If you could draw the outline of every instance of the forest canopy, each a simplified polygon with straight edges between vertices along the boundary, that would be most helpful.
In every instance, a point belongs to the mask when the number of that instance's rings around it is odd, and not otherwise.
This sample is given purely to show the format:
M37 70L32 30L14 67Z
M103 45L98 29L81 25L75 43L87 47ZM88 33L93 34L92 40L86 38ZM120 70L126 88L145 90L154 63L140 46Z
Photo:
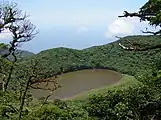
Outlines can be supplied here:
M152 26L160 29L155 31L151 31L147 29L142 33L148 33L153 34L148 36L129 36L122 38L115 42L106 45L96 46L82 50L78 50L66 48L57 48L43 51L32 56L19 60L16 55L19 45L32 40L37 34L36 28L30 21L27 14L23 13L18 7L16 3L4 2L0 2L0 33L6 30L13 34L9 44L0 44L0 52L3 52L4 48L9 50L0 56L0 119L7 120L83 120L159 120L161 117L161 89L160 91L161 83L161 41L161 0L149 0L136 12L132 12L125 11L124 14L118 17L139 17L141 22L146 21ZM122 73L123 78L119 83L112 86L105 86L105 89L92 92L86 99L76 99L48 101L48 98L52 95L54 91L61 87L56 78L60 75L64 73L83 69L110 69ZM30 92L30 89L41 89L51 91L48 95L40 99L34 98ZM32 84L40 84L44 82L49 83L54 83L53 88L44 88L35 86ZM7 58L12 55L11 59Z

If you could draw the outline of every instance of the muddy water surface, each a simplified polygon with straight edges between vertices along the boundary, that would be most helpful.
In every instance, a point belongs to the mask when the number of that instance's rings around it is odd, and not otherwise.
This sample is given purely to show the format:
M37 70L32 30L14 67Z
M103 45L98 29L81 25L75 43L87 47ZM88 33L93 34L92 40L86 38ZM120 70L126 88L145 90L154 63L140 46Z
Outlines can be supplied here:
M58 98L61 99L68 98L73 97L73 96L86 91L97 88L108 85L114 84L118 82L121 78L122 77L121 74L118 73L113 71L101 69L96 69L98 70L83 70L74 72L66 73L62 75L58 78L59 83L62 87L56 90L57 91L53 92L53 95L48 99L53 100ZM49 93L49 91L45 90L31 90L32 93L34 97L39 98L41 98L48 95ZM51 87L54 85L51 83L47 85L49 86L47 87ZM41 86L45 86L47 84L43 83L45 84L41 84Z

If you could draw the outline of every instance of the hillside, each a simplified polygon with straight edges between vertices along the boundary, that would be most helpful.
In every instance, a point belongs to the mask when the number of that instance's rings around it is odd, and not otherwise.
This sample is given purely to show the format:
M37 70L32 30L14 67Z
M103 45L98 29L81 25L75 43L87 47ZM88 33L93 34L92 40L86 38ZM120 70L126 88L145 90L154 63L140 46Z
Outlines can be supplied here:
M81 50L72 49L66 48L56 48L43 51L38 54L26 58L19 62L20 66L16 66L17 71L15 70L13 74L18 75L17 79L13 79L10 83L10 87L16 89L22 86L21 82L26 81L26 73L30 75L32 66L33 60L37 59L39 63L36 73L40 73L40 77L47 78L61 72L66 72L73 71L81 69L94 68L103 68L112 69L120 72L130 74L128 75L123 75L123 78L116 84L110 86L106 86L79 94L75 96L70 100L57 100L53 102L51 101L46 102L40 110L40 106L42 106L42 101L34 98L29 104L25 105L24 111L30 111L24 115L24 120L31 119L35 120L44 119L51 119L55 120L60 118L65 120L70 119L76 120L80 119L87 120L93 120L112 119L114 120L121 119L119 120L128 118L130 120L134 118L137 111L139 115L142 109L138 106L145 104L146 105L148 101L160 100L160 97L156 98L161 94L157 91L160 87L153 89L152 84L149 86L129 75L144 74L146 70L151 75L151 71L156 68L156 64L159 63L161 56L160 48L150 50L142 51L125 51L119 46L119 42L120 43L125 46L130 46L132 43L137 48L143 49L155 46L161 44L161 38L156 36L128 36L121 39L115 42L105 45L100 46L96 46L89 48ZM14 106L15 109L19 104L19 95L15 94L8 93L4 94L0 92L0 111L4 111L8 106L6 108L5 104ZM17 116L17 112L14 112L11 117ZM155 82L155 78L150 78L154 84ZM157 80L157 85L160 85L160 83ZM2 116L0 113L0 117ZM151 113L151 107L150 110Z
M105 68L114 70L118 71L122 73L126 73L130 75L134 75L142 72L149 71L156 67L157 61L159 61L161 57L161 55L160 48L150 50L142 51L126 51L122 49L119 45L119 43L120 43L126 46L130 46L130 44L132 44L136 47L141 48L146 48L155 46L159 44L161 44L161 38L157 36L127 36L115 42L100 46L96 46L89 48L81 50L72 49L66 48L56 48L43 51L29 58L22 62L24 64L28 64L28 63L31 59L35 59L36 56L39 60L41 64L41 69L43 65L44 74L46 74L48 78L49 77L60 72L66 72L90 68Z
M27 51L18 49L16 52L16 55L19 60L23 58L28 57L34 55L34 53ZM9 52L7 47L6 44L0 43L0 55L3 55ZM12 56L11 55L7 58L12 59Z

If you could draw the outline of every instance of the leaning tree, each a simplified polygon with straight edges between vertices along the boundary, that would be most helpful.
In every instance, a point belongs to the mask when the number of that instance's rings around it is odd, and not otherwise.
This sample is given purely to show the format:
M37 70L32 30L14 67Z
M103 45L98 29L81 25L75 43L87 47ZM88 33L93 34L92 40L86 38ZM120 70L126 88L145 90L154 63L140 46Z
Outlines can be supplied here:
M0 2L0 36L4 32L8 32L12 34L9 45L6 46L5 44L0 45L0 50L3 46L4 50L8 49L8 52L4 52L3 54L0 54L0 74L4 75L2 82L3 80L3 91L5 92L10 88L16 92L17 93L17 89L20 94L19 96L20 104L21 105L14 107L12 105L12 110L13 108L15 112L18 112L19 115L17 119L21 120L23 115L24 109L25 104L27 100L27 96L30 88L35 89L37 89L50 90L50 94L45 97L44 98L43 102L40 108L47 102L48 98L52 95L53 91L54 91L60 87L57 82L56 77L49 78L44 74L46 73L43 68L44 66L41 65L39 57L36 54L34 59L31 59L31 61L27 61L26 64L20 63L16 64L17 60L16 51L21 44L32 40L38 32L37 33L36 28L28 19L28 15L20 10L19 10L17 5L16 3L4 2ZM39 83L46 83L46 87L45 88L35 84ZM8 112L9 113L11 112L6 109L4 113L3 111L3 116L6 117ZM13 79L14 83L14 86L12 86L8 87L12 79ZM49 88L47 87L49 83L53 83L53 87ZM4 65L6 59L7 60L12 64L10 64ZM12 59L8 59L9 56L12 56ZM18 111L17 109L19 106Z
M5 53L0 56L3 58L8 58L9 54L13 58L11 62L12 62L12 64L9 70L7 75L3 75L5 76L5 79L3 79L3 90L6 91L8 87L8 85L10 81L12 73L13 73L14 66L15 62L16 64L17 58L15 54L17 49L21 44L29 41L33 39L33 38L37 33L36 28L28 19L28 15L20 10L18 8L16 3L12 3L4 1L0 3L0 34L3 34L3 31L11 33L12 37L8 46L7 45L8 51L9 52L3 52Z

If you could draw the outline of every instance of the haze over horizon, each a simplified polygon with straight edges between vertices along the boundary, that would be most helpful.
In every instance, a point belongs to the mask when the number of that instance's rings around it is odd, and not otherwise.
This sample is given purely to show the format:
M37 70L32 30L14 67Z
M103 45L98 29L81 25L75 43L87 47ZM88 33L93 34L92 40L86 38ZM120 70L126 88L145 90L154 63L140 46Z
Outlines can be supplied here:
M123 36L141 34L141 30L145 30L146 23L142 23L136 18L118 18L119 15L122 15L124 10L134 12L138 10L138 6L142 6L147 0L132 1L126 0L114 0L110 1L104 0L94 0L96 1L88 0L67 0L69 1L63 0L41 0L37 1L29 0L14 0L14 2L18 3L19 8L31 16L29 18L33 24L35 24L39 32L35 38L31 41L22 45L21 49L24 49L36 53L42 50L58 47L66 47L80 49L92 46L100 45L115 41L116 40L115 36ZM7 43L6 41L10 38L8 33L0 34L0 41Z

